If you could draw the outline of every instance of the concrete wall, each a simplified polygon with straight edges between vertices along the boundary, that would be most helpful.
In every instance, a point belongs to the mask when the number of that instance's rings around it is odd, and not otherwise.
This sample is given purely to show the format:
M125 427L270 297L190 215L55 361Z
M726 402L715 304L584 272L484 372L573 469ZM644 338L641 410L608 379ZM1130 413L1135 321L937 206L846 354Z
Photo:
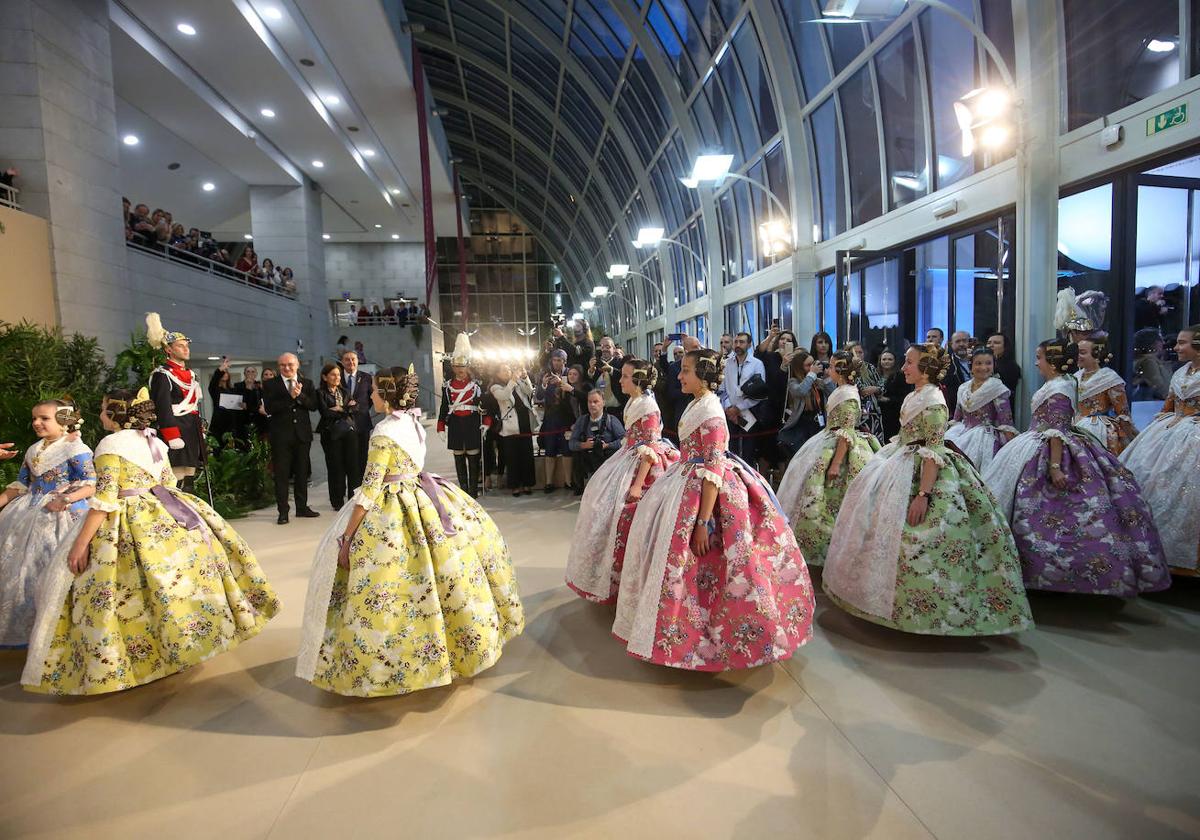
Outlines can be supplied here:
M348 244L326 243L324 248L326 284L331 299L339 299L346 293L356 300L363 299L381 304L384 298L398 295L424 300L424 247L421 243L399 242L393 244Z
M26 321L50 327L57 325L50 242L49 225L45 220L27 213L0 206L0 300L4 301L0 319L12 323Z

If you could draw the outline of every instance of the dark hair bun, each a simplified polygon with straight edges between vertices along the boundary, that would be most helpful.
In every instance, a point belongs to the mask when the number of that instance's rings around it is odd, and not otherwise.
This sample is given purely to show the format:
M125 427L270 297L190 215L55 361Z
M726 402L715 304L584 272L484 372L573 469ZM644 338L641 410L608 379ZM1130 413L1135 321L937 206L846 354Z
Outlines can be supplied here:
M1078 368L1078 349L1077 345L1063 339L1051 339L1042 342L1038 345L1050 365L1061 374L1066 375L1073 374Z
M1194 350L1200 351L1200 324L1195 324L1187 327L1182 330L1191 333L1191 345Z
M415 372L410 372L408 368L398 367L392 367L378 374L375 379L376 388L380 396L391 410L405 410L415 404L417 398L419 378Z
M113 423L124 429L130 429L139 431L152 427L157 419L153 401L149 400L134 403L137 396L134 391L127 389L118 389L106 393L107 407L106 412Z
M658 376L657 367L647 360L633 357L628 357L622 360L622 366L630 366L632 370L632 380L635 385L644 392L650 391L655 386Z
M862 370L862 363L858 361L850 350L840 350L831 356L831 368L851 384L855 383Z
M946 349L936 344L928 343L913 346L920 354L917 366L919 371L927 376L931 383L938 383L944 378L949 369L950 363L950 354Z
M692 359L696 376L706 383L710 391L715 392L719 390L723 382L724 372L720 354L716 351L709 349L687 351L686 358Z

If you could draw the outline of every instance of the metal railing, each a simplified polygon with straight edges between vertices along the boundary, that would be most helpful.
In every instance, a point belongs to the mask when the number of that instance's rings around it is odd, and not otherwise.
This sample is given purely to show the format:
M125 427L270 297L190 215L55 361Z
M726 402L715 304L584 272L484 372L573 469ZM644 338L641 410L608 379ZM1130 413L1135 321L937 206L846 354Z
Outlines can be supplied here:
M133 250L245 286L253 288L264 293L290 300L296 300L296 294L271 286L264 286L255 276L228 265L170 245L147 246L128 240L125 245Z
M8 207L17 210L21 209L18 199L20 190L16 187L0 183L0 206Z

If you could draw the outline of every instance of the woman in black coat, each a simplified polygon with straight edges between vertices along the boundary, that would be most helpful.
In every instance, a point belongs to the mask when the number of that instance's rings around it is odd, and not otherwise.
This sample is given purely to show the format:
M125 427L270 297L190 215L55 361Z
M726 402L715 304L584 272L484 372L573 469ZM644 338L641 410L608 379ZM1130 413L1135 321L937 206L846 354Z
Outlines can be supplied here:
M336 363L330 362L323 365L318 390L318 407L320 418L316 430L319 434L327 468L330 503L335 511L340 510L345 501L354 493L348 489L348 476L355 474L358 456L358 441L352 413L347 408L348 397L341 386L341 369Z
M880 409L883 432L881 443L886 444L900 432L900 410L904 399L912 390L912 386L908 385L898 366L896 353L886 348L881 351L876 364L878 373L883 382L882 390L877 396Z
M219 452L225 445L225 435L232 435L236 438L239 431L241 411L221 407L221 395L240 395L232 385L228 360L223 360L221 366L216 370L210 380L208 390L214 406L208 434L216 440L216 448Z

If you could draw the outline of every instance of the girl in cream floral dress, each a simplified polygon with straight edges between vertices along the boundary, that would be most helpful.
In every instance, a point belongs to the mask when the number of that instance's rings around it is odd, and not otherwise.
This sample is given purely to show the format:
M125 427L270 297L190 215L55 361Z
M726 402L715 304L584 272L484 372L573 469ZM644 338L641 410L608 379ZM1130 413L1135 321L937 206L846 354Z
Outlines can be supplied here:
M874 436L857 430L862 420L861 396L855 381L862 365L850 351L839 351L833 357L827 374L837 387L827 399L827 420L825 429L808 440L791 460L779 488L779 501L790 522L806 562L810 567L823 565L835 521L848 486L881 446Z
M363 484L318 545L311 575L296 674L327 691L349 696L381 696L403 694L450 683L453 679L473 676L495 664L505 643L523 630L524 616L507 547L494 522L477 502L457 486L422 471L426 454L425 431L414 413L407 410L416 400L417 377L409 370L394 368L375 377L372 398L376 411L390 414L373 428Z
M1013 536L1002 514L971 462L943 444L948 412L943 395L937 385L951 362L944 348L933 344L910 347L902 369L906 381L916 388L902 403L900 437L878 451L850 486L836 521L823 576L824 590L836 604L862 619L901 631L933 635L972 636L1012 633L1030 628L1033 624Z
M143 388L136 398L125 390L107 395L101 410L102 422L112 433L95 450L96 488L88 514L78 522L61 545L38 587L38 612L21 681L28 691L58 694L100 694L134 687L179 672L253 637L279 609L279 603L246 542L201 499L177 491L165 444L155 437L153 404Z

